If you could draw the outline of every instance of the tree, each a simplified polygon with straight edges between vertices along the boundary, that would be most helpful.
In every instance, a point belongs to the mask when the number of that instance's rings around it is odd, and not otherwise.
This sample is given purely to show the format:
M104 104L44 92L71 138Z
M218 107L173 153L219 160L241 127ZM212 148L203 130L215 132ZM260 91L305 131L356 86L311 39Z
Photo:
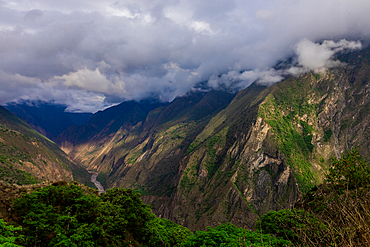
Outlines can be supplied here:
M370 166L365 160L359 153L356 147L342 155L340 159L335 159L334 156L331 160L332 164L328 171L326 175L326 181L336 186L343 186L349 189L357 188L361 187L366 186L370 183Z
M19 247L21 246L16 244L16 242L19 242L19 240L23 239L23 235L20 235L18 231L22 231L22 227L15 227L11 225L7 225L7 223L2 219L0 219L0 246L9 247Z

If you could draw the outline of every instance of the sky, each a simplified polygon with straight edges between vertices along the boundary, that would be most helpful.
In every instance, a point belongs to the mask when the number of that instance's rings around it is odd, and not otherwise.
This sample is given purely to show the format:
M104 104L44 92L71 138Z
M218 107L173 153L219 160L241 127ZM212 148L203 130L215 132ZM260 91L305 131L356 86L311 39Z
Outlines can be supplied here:
M216 88L220 85L232 85L242 89L257 79L262 83L270 84L280 81L286 73L296 75L311 70L322 71L326 68L340 65L332 58L337 51L361 49L370 36L370 1L366 0L207 0L200 1L190 0L63 0L20 0L16 1L0 0L0 104L25 100L38 100L68 105L67 111L76 112L94 112L126 100L139 100L151 96L167 102L188 92L197 82L207 82L209 86ZM277 61L286 59L293 55L297 56L297 66L285 71L277 71L271 68Z

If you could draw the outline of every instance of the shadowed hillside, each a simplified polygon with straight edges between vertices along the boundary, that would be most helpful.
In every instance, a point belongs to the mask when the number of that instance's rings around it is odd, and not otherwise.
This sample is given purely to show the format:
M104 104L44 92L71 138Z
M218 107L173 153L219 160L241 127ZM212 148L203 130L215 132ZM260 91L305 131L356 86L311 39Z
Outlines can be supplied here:
M25 121L32 127L40 133L45 136L54 141L58 135L69 127L73 125L82 125L86 123L90 119L93 114L91 113L75 113L65 112L67 107L62 105L51 104L42 102L30 103L32 102L25 102L22 104L15 104L17 103L8 104L5 108L15 114L19 117Z
M0 152L1 158L1 179L11 183L26 184L50 180L59 180L63 179L70 180L74 179L87 184L92 185L90 181L90 176L85 169L80 167L73 163L67 155L53 142L40 134L25 122L12 113L0 106L0 142L1 148Z
M223 91L195 92L176 99L168 105L150 109L140 116L138 103L126 102L121 106L124 113L109 115L115 108L95 114L89 123L77 129L69 129L57 139L62 148L72 159L88 168L100 172L98 178L107 188L116 186L133 189L143 194L144 201L152 205L156 214L194 229L202 229L206 226L227 222L242 226L254 227L254 222L266 212L292 207L300 194L323 182L323 176L328 167L328 161L331 156L337 157L347 149L357 145L366 159L370 159L367 148L369 144L369 127L368 110L370 103L368 95L370 68L368 49L350 55L342 54L338 57L348 64L328 70L321 74L306 73L298 77L289 76L283 81L269 87L253 84L235 96ZM129 109L123 106L133 104Z

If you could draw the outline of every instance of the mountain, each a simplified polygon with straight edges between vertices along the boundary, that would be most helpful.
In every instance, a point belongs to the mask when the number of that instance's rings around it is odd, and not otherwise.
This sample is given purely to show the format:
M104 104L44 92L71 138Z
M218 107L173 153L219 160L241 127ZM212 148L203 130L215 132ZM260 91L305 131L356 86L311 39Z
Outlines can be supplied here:
M40 134L25 122L15 115L4 108L0 106L0 167L1 171L0 175L0 179L10 183L25 184L37 183L42 181L77 180L91 185L90 176L86 170L73 163L70 159L56 144Z
M42 102L26 102L20 103L11 103L3 107L5 108L24 120L41 134L53 140L62 132L72 125L82 125L88 122L88 120L92 117L93 113L75 113L65 112L67 106Z
M117 115L114 109L95 114L89 122L81 127L68 129L57 138L58 145L75 161L100 173L100 181L107 187L119 187L132 188L142 193L144 202L152 205L154 211L158 216L170 219L191 229L201 229L227 222L240 226L254 228L254 222L267 212L292 206L301 193L322 182L332 156L338 157L346 150L356 146L362 155L369 161L370 129L369 122L370 100L368 95L370 84L370 58L368 48L356 53L343 53L337 57L348 65L330 69L321 74L306 73L298 77L290 76L283 81L268 87L254 83L236 95L222 91L194 92L176 99L168 105L152 108L140 115L138 103L123 103L133 105Z

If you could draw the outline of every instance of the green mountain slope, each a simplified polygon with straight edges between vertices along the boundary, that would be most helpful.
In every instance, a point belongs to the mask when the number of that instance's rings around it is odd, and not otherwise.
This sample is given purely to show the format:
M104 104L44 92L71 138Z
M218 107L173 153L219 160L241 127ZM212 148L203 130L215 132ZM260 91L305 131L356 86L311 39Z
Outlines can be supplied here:
M11 183L26 184L49 180L71 180L76 179L82 182L89 183L90 177L86 170L74 164L69 158L56 144L40 134L29 126L28 124L4 108L0 106L0 155L1 159L0 164L1 168L0 179Z
M234 96L223 92L193 93L177 99L170 104L150 111L145 118L127 127L123 126L116 131L106 132L102 131L82 142L78 141L79 131L69 133L76 139L65 137L60 145L73 159L100 173L100 178L106 187L119 187L132 188L144 195L143 200L153 206L153 210L158 216L170 219L193 229L202 229L206 226L229 222L240 226L252 228L259 217L271 210L277 210L292 206L301 193L322 182L323 175L327 169L329 158L340 154L354 146L359 146L359 151L369 160L369 117L370 101L368 95L368 90L370 83L370 65L367 54L368 49L358 53L341 55L339 58L348 63L345 67L334 68L322 74L307 73L298 77L290 77L283 81L269 87L254 84Z

